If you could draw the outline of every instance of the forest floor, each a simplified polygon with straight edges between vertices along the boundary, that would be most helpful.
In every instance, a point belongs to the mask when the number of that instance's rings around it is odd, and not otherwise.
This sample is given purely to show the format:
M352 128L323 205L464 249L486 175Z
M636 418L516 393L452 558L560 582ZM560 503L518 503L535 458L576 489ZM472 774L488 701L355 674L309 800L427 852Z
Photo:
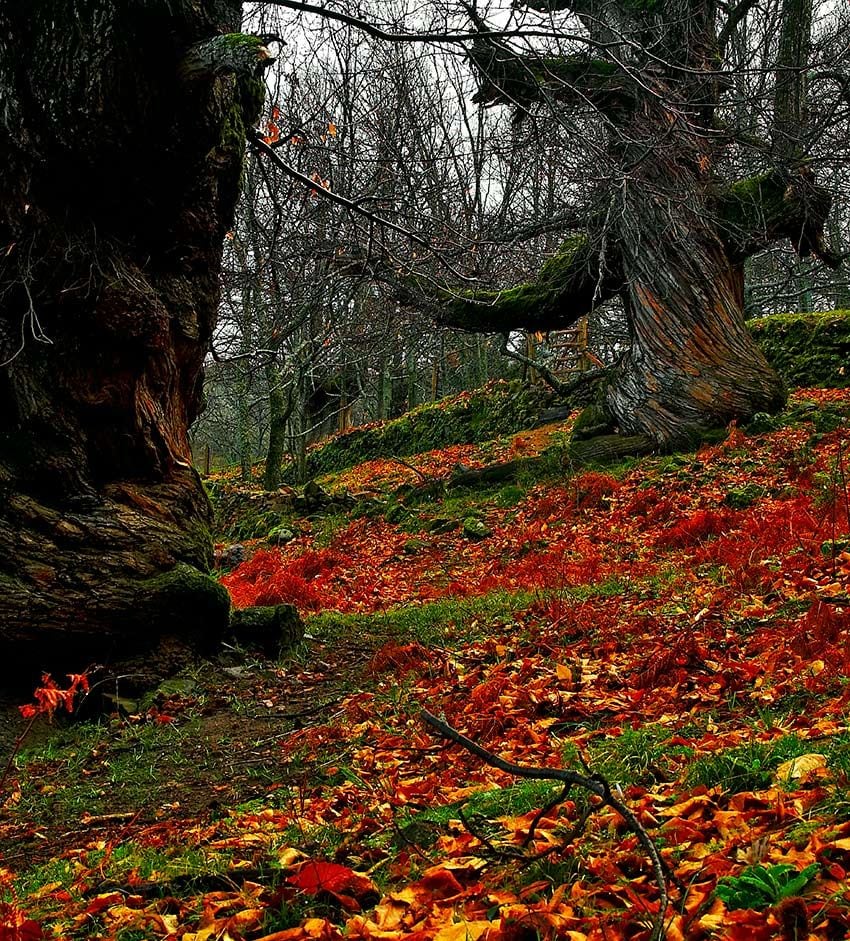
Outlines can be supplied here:
M850 467L850 390L799 390L783 415L691 453L629 461L601 470L570 470L404 503L387 495L401 483L446 478L455 466L539 453L570 424L530 431L486 446L461 446L393 462L374 461L321 481L327 489L371 490L371 508L292 521L296 538L279 549L257 541L245 562L223 578L237 604L291 602L305 615L307 635L298 650L278 663L238 650L168 682L148 697L98 721L36 725L2 778L0 807L0 941L37 941L42 938L210 941L290 941L312 938L520 941L537 938L607 941L648 939L660 907L660 889L639 837L622 815L582 788L511 775L448 740L421 719L424 707L505 761L523 766L600 774L658 847L668 871L663 933L669 939L836 939L850 937Z

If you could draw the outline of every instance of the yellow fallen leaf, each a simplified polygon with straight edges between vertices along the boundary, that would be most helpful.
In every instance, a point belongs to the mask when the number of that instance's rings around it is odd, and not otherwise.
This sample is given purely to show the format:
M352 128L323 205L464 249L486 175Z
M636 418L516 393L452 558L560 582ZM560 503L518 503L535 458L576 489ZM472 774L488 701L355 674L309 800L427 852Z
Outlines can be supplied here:
M660 809L659 814L665 817L680 817L693 819L696 816L702 816L704 811L714 803L712 799L708 794L702 795L695 795L678 804Z
M779 765L775 772L775 778L778 782L805 780L812 776L812 773L827 766L827 760L824 755L816 753L810 753L789 760Z
M308 918L303 923L301 927L303 932L310 938L319 938L326 936L331 926L328 920L324 918Z
M725 912L719 913L709 913L701 917L698 923L701 928L711 931L720 930L724 925L727 920L727 916Z
M568 687L571 686L573 681L572 672L569 666L558 663L555 668L557 678Z
M305 854L299 850L293 847L287 847L278 851L278 862L281 868L289 868L299 861L307 858Z
M434 936L433 941L476 941L489 930L499 927L499 922L481 921L464 921L441 928Z

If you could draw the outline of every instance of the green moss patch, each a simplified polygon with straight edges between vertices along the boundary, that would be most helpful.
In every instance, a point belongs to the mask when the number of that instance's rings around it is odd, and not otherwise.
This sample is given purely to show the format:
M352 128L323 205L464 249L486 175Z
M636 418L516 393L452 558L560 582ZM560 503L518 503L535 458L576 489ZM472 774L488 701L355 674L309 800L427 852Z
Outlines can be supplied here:
M789 313L750 320L748 326L769 362L790 386L843 388L850 385L850 371L847 366L850 355L850 311L841 310L822 313Z
M313 477L343 469L364 461L397 456L408 456L452 445L485 441L504 435L515 433L532 425L552 397L551 391L541 387L524 388L518 383L492 382L477 390L418 407L400 418L382 424L359 428L337 436L308 455L308 475ZM285 468L283 477L294 480L295 468Z

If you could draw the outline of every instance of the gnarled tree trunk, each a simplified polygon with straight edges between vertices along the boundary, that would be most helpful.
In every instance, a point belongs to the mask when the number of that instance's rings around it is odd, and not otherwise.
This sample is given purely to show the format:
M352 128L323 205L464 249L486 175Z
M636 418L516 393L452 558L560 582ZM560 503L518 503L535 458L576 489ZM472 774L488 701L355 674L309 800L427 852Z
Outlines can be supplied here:
M711 203L711 143L694 135L692 127L684 127L677 148L665 148L660 144L669 125L660 114L653 129L652 119L657 109L647 107L641 117L643 126L628 127L625 135L644 149L651 145L652 159L640 161L638 153L629 162L635 166L612 213L623 285L621 292L631 333L631 348L607 391L605 403L619 429L628 435L646 434L664 449L687 444L707 429L750 418L756 412L777 410L785 400L784 387L745 327L743 266L732 258L721 237L720 221Z
M785 390L744 327L743 261L778 239L789 239L801 257L813 254L830 266L841 261L823 245L823 231L832 201L804 160L805 75L812 0L784 0L775 102L774 145L758 144L762 152L773 154L773 170L735 182L721 179L724 151L731 142L715 115L730 84L722 65L725 45L749 7L745 2L730 10L721 30L716 5L705 0L655 0L609 3L598 0L520 0L518 5L548 12L563 11L577 16L586 30L591 50L558 56L520 52L492 33L473 7L468 10L480 33L468 54L481 79L476 100L512 104L522 113L539 101L579 110L596 109L608 144L595 199L576 222L573 234L530 283L499 291L445 292L438 317L444 324L481 332L563 329L609 298L621 297L631 333L631 349L613 375L608 371L602 409L613 426L626 435L648 437L661 449L685 445L708 429L782 407Z
M230 224L241 174L246 124L255 120L264 90L257 76L267 52L258 39L238 34L241 11L238 0L73 0L65 4L35 0L0 7L0 417L0 649L33 666L78 666L152 648L162 636L182 636L197 644L213 644L228 622L229 602L222 588L206 574L211 560L208 501L191 462L186 430L201 406L202 363L215 322L222 237Z

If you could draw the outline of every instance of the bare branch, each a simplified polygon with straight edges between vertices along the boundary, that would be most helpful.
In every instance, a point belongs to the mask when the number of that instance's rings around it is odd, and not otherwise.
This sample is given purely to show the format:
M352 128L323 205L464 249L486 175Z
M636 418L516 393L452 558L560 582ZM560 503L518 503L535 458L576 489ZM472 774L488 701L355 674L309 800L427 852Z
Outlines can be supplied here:
M263 4L287 8L299 12L313 14L354 27L377 39L395 43L409 43L416 42L454 44L465 44L474 41L481 36L477 31L397 32L388 31L362 18L325 6L294 0L260 0ZM594 45L587 37L576 34L568 34L561 31L541 29L516 28L507 30L494 30L487 33L490 37L498 39L521 38L571 39Z
M556 781L580 787L599 798L602 806L609 806L621 816L641 844L650 860L659 894L659 910L653 920L652 941L661 941L664 935L664 921L669 902L669 894L667 888L667 868L654 842L630 808L612 794L610 786L604 778L595 774L581 774L572 770L519 765L506 761L459 732L424 708L420 714L423 721L444 737L457 744L483 760L488 765L509 774L527 779Z
M363 208L359 201L347 198L327 189L283 160L264 139L262 133L254 128L254 136L249 141L255 149L266 156L284 173L321 197L386 228L402 235L431 252L459 279L466 282L473 282L475 279L463 274L452 265L436 250L428 239L392 221Z

